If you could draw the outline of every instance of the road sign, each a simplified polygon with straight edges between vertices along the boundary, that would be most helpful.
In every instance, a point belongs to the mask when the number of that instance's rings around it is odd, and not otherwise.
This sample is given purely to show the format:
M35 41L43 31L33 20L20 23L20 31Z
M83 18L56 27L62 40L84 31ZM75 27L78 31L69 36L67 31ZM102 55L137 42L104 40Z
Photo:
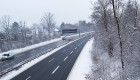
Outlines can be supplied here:
M77 33L77 29L63 29L62 32L62 34L69 33Z

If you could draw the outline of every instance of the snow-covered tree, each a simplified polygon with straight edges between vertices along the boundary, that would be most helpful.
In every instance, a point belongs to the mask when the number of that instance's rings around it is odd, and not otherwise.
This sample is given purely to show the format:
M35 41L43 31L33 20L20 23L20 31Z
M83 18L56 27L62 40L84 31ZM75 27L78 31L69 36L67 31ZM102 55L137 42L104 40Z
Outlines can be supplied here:
M49 13L45 13L43 17L41 19L41 25L45 31L46 30L48 32L48 36L50 40L51 39L51 35L53 35L54 30L56 26L55 25L54 15L52 13L48 12ZM45 32L44 30L44 35L46 35Z
M140 79L139 75L140 73L139 63L140 59L139 52L140 54L140 41L139 43L140 37L140 32L139 25L140 27L139 21L140 23L139 14L140 16L139 6L138 2L135 0L130 0L126 3L122 3L124 2L121 0L99 0L95 3L97 4L93 4L93 12L91 16L92 17L92 21L96 24L95 28L95 32L94 36L95 38L95 42L93 52L93 61L97 64L95 64L94 68L96 68L96 74L94 71L93 74L95 80L97 79L110 80L114 79L115 80L125 80L129 79L136 80ZM98 74L102 75L100 76L94 76ZM117 75L112 75L114 73ZM106 16L104 14L105 12Z

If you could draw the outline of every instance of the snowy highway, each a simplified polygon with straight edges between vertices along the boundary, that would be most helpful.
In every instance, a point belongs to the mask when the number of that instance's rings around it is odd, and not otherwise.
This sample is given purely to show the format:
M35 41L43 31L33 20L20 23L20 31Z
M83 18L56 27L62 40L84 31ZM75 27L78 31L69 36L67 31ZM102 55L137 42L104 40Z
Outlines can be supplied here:
M74 42L59 50L50 56L41 61L28 69L23 72L12 79L10 80L66 80L75 62L81 51L86 43L91 37L92 36L87 36L85 37L80 39Z
M63 44L69 42L68 40L62 41L64 40L60 40L55 42L54 42L40 47L26 51L19 54L16 54L14 59L1 62L0 63L0 72L11 67L12 67L17 64L23 61L32 57L33 56L37 55L42 52L44 52L51 49ZM76 35L78 36L72 36L73 39L76 39L80 36Z

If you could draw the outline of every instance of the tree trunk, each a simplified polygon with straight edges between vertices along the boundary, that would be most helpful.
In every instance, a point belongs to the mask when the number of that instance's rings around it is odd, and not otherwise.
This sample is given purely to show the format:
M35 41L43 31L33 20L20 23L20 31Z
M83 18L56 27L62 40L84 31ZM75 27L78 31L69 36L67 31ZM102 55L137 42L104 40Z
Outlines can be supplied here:
M121 55L121 58L122 70L124 70L124 65L123 56L122 45L122 41L120 31L120 27L118 18L116 12L115 8L115 4L114 0L112 0L113 11L114 13L115 23L117 24L118 34L120 42Z

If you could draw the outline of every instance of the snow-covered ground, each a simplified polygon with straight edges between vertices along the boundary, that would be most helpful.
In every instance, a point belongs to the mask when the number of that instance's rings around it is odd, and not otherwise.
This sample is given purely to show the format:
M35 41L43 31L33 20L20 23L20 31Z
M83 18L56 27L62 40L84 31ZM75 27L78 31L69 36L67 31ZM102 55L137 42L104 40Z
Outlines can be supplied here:
M92 39L88 41L83 49L80 54L73 67L67 79L68 80L86 80L85 75L90 73L91 71L92 63L91 52L90 52L92 49L92 45L94 41L94 38L92 38Z

